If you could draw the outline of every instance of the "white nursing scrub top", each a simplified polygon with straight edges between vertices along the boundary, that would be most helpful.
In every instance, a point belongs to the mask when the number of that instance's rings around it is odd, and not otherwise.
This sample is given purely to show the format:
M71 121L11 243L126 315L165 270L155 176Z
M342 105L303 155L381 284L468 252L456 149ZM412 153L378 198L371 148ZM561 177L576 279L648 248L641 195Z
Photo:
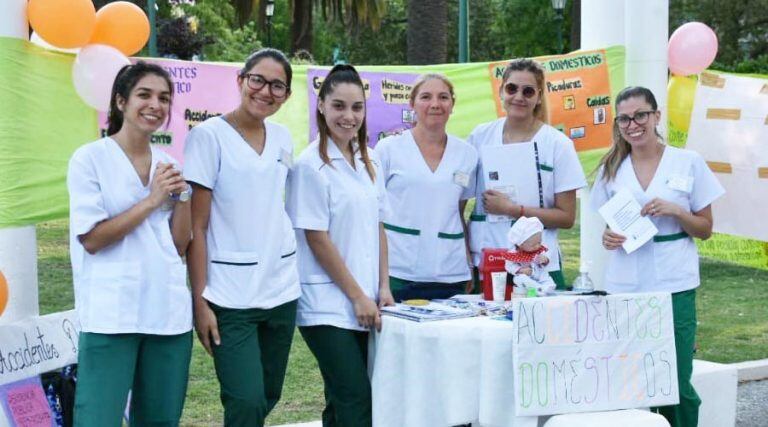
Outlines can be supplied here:
M538 149L539 172L541 176L543 203L543 208L554 208L555 194L579 189L586 186L586 179L572 141L554 127L544 124L534 136L531 141L507 144L510 150L515 150L518 161L512 166L518 179L515 185L517 199L516 203L528 207L540 207L540 201L538 180L536 166L536 149ZM488 171L484 168L482 156L484 147L498 147L503 145L503 129L505 118L501 118L492 122L481 125L474 129L467 141L475 147L480 157L480 164L477 170L476 203L475 208L470 218L470 248L475 266L479 265L483 248L506 248L510 246L506 236L513 221L487 222L482 201L482 193L486 190L489 178ZM560 253L557 234L559 230L546 228L542 237L544 245L549 249L550 261L547 267L547 272L561 270Z
M693 239L685 233L677 220L669 216L649 217L659 231L654 238L629 255L622 248L610 251L605 278L605 289L612 293L641 292L680 292L696 288L700 285L698 253ZM609 182L604 181L601 169L591 192L591 207L596 211L621 189L627 189L642 207L656 197L680 205L686 212L697 212L708 206L725 193L724 189L698 153L673 147L666 146L654 176L644 192L637 178L629 155L621 163L615 178Z
M221 117L213 117L193 128L186 138L184 175L186 179L211 190L212 194L210 217L206 236L208 257L206 286L202 295L206 300L223 307L238 309L254 308L267 309L298 299L300 292L296 260L296 243L291 223L284 206L283 196L287 178L292 161L293 143L288 130L280 125L266 121L266 142L261 156L246 142L234 128Z
M88 233L99 223L125 212L150 194L151 183L158 162L177 164L171 157L154 146L150 146L152 155L149 184L145 186L125 153L113 139L106 137L78 148L70 159L67 180L70 197L70 249L75 295L75 304L82 331L102 334L133 333L173 335L189 332L192 326L191 296L186 284L186 269L174 245L170 224L172 209L158 208L122 239L90 255L77 237Z
M318 140L312 142L299 157L291 174L287 199L287 207L295 228L298 241L299 269L302 291L298 304L297 326L328 325L351 330L368 330L358 325L352 303L317 261L306 240L305 230L326 231L349 271L365 294L374 301L378 300L379 284L379 223L383 222L387 209L387 202L380 164L375 152L369 150L370 159L376 169L376 180L372 181L359 154L354 155L355 169L348 163L334 142L329 139L327 152L331 162L326 165L320 158Z
M475 190L474 185L478 157L474 148L458 138L448 135L447 143L442 159L434 172L429 168L410 131L388 137L378 142L376 151L381 161L383 176L391 209L391 215L385 224L389 254L389 275L409 281L451 283L469 280L471 276L468 264L463 230L458 208L459 201L474 197Z

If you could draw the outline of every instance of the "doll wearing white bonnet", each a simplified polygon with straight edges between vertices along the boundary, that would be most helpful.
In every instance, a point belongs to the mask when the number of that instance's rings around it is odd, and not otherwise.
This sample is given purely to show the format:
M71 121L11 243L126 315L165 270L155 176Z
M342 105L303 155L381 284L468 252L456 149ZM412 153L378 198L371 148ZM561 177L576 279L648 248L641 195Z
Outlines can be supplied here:
M542 235L544 228L540 220L535 217L519 217L508 232L509 252L510 260L505 262L505 269L513 276L515 285L530 288L536 288L539 293L544 293L555 289L556 285L546 269L547 260L547 248L540 244L538 249L533 251L527 251L522 248L529 240L538 235L539 243L541 242ZM525 267L530 267L531 275L520 273Z

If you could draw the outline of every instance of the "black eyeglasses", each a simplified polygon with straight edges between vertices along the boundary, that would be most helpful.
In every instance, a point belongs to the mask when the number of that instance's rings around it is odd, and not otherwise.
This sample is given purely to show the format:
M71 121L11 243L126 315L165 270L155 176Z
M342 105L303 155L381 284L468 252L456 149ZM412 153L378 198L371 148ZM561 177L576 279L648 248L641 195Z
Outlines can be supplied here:
M536 87L528 85L521 86L514 83L508 83L504 85L504 90L506 94L510 96L514 96L521 89L523 97L529 99L536 95L537 91Z
M615 118L615 122L622 128L627 128L633 120L637 125L643 125L647 123L649 119L651 114L655 113L655 110L646 110L644 111L638 111L632 116L624 115L620 115Z
M269 81L259 74L247 73L242 76L246 79L248 87L255 91L261 90L265 85L269 85L269 91L272 96L276 98L284 98L288 93L290 89L285 83L279 80L275 80Z

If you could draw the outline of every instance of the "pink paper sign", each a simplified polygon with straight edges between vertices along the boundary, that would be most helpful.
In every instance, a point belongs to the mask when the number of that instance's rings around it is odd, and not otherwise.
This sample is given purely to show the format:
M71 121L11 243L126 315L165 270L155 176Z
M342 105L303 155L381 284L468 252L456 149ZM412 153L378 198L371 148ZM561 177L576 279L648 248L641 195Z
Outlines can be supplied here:
M33 378L24 380L4 385L0 389L0 395L6 415L11 426L20 427L51 427L53 424L53 418L38 376Z

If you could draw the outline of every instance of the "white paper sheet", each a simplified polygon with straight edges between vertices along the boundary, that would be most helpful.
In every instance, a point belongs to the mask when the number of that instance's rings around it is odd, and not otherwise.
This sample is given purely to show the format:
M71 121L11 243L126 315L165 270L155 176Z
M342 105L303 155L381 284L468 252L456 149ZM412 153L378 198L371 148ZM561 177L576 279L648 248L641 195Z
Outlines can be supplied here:
M628 254L634 251L651 239L658 233L658 230L649 218L641 215L641 206L628 190L622 189L617 192L614 196L599 209L599 212L611 230L626 237L626 241L621 245Z

